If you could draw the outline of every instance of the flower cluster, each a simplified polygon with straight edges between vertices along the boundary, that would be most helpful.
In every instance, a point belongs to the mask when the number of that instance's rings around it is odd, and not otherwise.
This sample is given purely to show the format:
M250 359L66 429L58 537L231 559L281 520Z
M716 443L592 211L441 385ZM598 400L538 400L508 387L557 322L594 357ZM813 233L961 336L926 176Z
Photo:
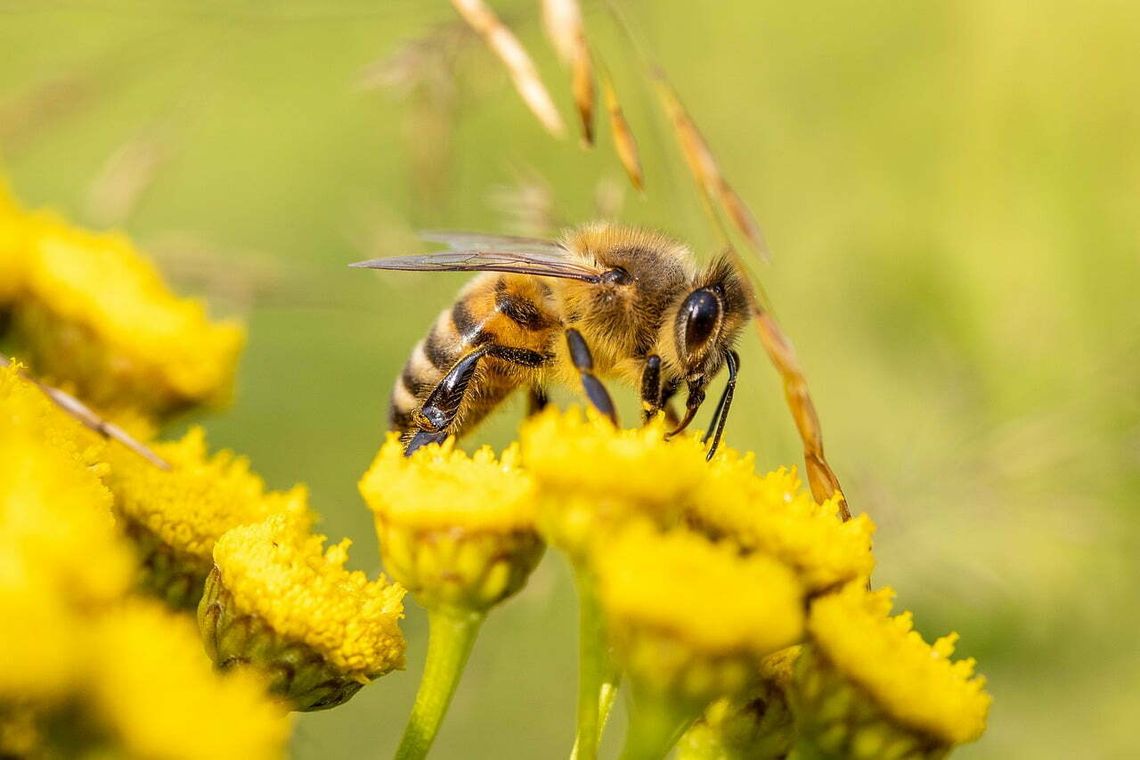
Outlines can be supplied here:
M606 646L613 659L612 678L628 677L633 703L627 749L630 757L662 757L687 726L692 733L682 744L687 752L720 744L718 755L782 757L794 747L804 757L878 757L881 750L898 757L932 757L981 735L989 702L982 679L972 677L973 661L949 662L950 638L929 646L910 628L910 617L889 618L889 591L868 592L873 524L865 515L841 522L836 499L818 505L804 492L792 470L755 475L753 457L725 449L706 466L699 440L645 436L638 447L628 445L636 432L618 431L601 420L550 411L523 426L523 457L540 486L540 524L551 529L555 545L570 544L583 595L595 594ZM548 452L569 445L579 448L576 460L554 458ZM877 719L873 743L867 736L866 721L853 718L869 714ZM583 477L574 482L566 476L568 460ZM834 713L839 699L850 707L842 717ZM597 737L579 735L579 749ZM696 470L684 464L684 458L703 464Z
M982 733L990 699L970 660L951 663L949 637L930 646L911 630L909 616L889 618L889 591L869 592L874 525L865 514L843 522L836 497L819 505L803 490L793 469L756 475L754 458L725 448L708 464L701 440L686 435L667 440L660 419L636 430L621 430L591 413L550 409L527 420L519 440L497 459L486 447L470 457L448 443L423 447L405 459L395 436L386 441L360 487L374 512L385 565L428 610L432 629L425 675L399 758L425 756L472 644L437 612L457 611L480 615L522 586L539 553L518 548L548 543L566 555L579 582L581 663L576 757L594 758L614 691L624 679L632 700L625 758L661 758L677 743L684 757L860 757L936 757Z
M191 622L131 593L136 573L134 554L112 511L112 496L104 481L109 471L104 442L54 405L13 367L0 369L0 529L0 640L6 664L0 671L0 755L68 755L97 750L122 756L184 758L266 758L280 756L290 728L282 710L265 699L263 684L248 677L220 680L212 671Z
M197 427L175 442L154 438L161 421L176 410L226 397L244 332L236 324L208 322L200 303L175 297L124 236L87 233L48 213L26 213L0 188L0 327L18 351L19 361L0 361L0 620L0 649L8 664L0 671L0 756L112 756L160 758L274 758L283 756L290 731L287 710L319 709L342 703L371 680L403 665L402 587L346 570L348 541L323 550L324 537L310 533L313 518L304 487L271 492L245 459L228 451L211 452Z

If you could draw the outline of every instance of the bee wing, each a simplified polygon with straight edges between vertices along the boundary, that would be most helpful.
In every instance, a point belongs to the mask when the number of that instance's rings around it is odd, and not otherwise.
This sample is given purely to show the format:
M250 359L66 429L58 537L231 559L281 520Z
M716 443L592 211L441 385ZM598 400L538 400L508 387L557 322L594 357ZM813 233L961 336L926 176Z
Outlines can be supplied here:
M354 263L351 267L389 270L420 271L493 271L526 274L592 282L598 282L605 270L568 257L565 250L559 248L557 253L546 250L481 250L458 250L407 256L383 258Z
M486 234L460 231L422 230L418 235L424 240L443 244L454 250L462 250L483 249L497 251L530 252L545 252L557 255L565 253L565 249L559 242L538 238L517 236Z

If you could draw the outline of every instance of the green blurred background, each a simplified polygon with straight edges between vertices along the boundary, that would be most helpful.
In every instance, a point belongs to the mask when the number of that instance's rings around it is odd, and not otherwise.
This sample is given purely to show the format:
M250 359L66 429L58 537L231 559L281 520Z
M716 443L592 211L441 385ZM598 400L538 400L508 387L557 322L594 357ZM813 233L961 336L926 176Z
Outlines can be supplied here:
M1135 711L1140 709L1139 554L1140 388L1140 2L1041 0L722 2L622 2L766 228L776 261L762 270L764 284L804 363L825 429L829 453L853 505L878 522L876 583L893 585L927 636L960 630L963 653L978 657L995 697L988 734L959 757L1136 757ZM521 105L495 61L456 29L446 1L259 2L0 1L0 146L9 180L27 205L50 205L91 226L122 226L156 257L180 290L208 295L215 313L244 315L251 335L233 408L204 419L214 443L246 452L273 486L309 482L327 534L354 537L356 567L376 568L375 538L355 485L381 439L389 387L411 347L463 280L462 275L382 275L345 269L353 259L417 250L412 230L426 226L508 231L587 220L602 210L671 230L706 255L716 244L629 45L603 10L587 2L590 36L613 69L646 162L648 196L627 193L606 137L593 153L549 138ZM565 568L550 556L522 595L490 618L438 744L437 757L556 758L571 745L575 671L574 602ZM338 710L299 718L295 757L389 757L411 703L424 650L424 616L409 610L409 670L384 678ZM758 451L765 466L799 462L798 444L775 376L751 333L743 341L744 382L727 440ZM565 76L541 36L536 3L495 3L531 51L572 126ZM503 444L522 413L517 402L471 438Z

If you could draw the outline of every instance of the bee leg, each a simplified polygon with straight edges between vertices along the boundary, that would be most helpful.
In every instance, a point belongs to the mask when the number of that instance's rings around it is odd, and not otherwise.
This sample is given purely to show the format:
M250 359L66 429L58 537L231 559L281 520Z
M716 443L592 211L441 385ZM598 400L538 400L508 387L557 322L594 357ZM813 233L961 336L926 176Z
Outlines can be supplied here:
M666 439L672 438L688 428L706 399L707 377L699 376L694 379L690 379L687 384L686 410L678 425L666 434Z
M594 407L617 425L616 411L611 398L605 387L593 372L593 363L592 356L586 343L578 330L571 328L565 331L571 359L580 376L587 397Z
M662 408L660 371L661 361L658 355L651 355L646 358L642 373L640 393L644 422L648 423Z
M419 429L406 446L404 455L409 455L421 446L434 442L442 442L451 433L450 429L458 413L467 389L475 374L479 361L486 356L491 356L513 364L525 367L537 367L549 360L548 356L531 350L488 344L478 348L457 361L429 394L413 419Z
M404 455L409 456L421 447L430 443L441 443L446 439L448 434L445 432L431 432L420 428L408 442L405 448Z
M666 384L662 390L661 399L661 405L664 410L666 423L669 428L674 428L680 423L680 417L671 401L680 388L680 380L675 380Z
M545 390L543 387L536 385L530 388L528 396L527 417L532 416L544 410L549 403L549 399Z
M458 413L463 397L470 382L474 375L478 362L489 350L490 346L482 346L463 357L456 362L430 393L414 416L414 422L419 429L406 446L404 455L409 455L422 446L434 442L441 442L448 436L448 430Z
M702 443L707 443L711 435L712 441L706 459L711 460L720 442L734 395L740 361L737 352L731 350L726 353L725 358L729 373L729 379L715 409L710 425L702 439Z

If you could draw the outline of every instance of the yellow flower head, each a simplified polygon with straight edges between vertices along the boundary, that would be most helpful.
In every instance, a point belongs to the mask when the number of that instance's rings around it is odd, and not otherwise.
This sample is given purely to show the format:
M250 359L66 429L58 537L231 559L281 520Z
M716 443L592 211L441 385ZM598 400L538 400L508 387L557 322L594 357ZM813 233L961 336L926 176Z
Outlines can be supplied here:
M976 740L983 732L992 698L984 689L986 679L974 676L974 659L951 661L956 635L952 633L929 646L914 629L910 612L890 618L893 592L889 589L868 593L861 584L852 584L840 591L813 601L807 628L814 646L801 665L796 691L806 723L841 719L867 730L849 732L846 739L854 744L862 742L879 751L891 742L909 742L920 751L936 757L950 745ZM831 705L848 704L846 712L829 708L825 717L814 707L827 698ZM844 732L824 726L810 733L825 733L837 741ZM860 713L877 714L882 726L872 732L873 719Z
M676 523L684 503L706 476L705 450L696 437L678 436L667 441L664 419L660 417L643 427L620 430L599 416L573 408L564 412L552 407L524 423L520 436L525 463L538 482L541 494L539 522L543 535L575 556L582 556L592 538L633 517L646 516L666 528Z
M25 292L18 303L14 325L19 342L25 347L38 372L75 386L82 398L100 407L137 406L158 415L190 405L223 400L229 393L237 358L244 341L243 328L230 322L211 323L199 301L178 298L167 288L154 266L121 234L96 234L73 227L53 215L40 213L23 216L24 238L28 247Z
M816 592L859 578L869 577L875 563L870 546L875 526L865 514L844 522L838 516L838 496L819 506L801 486L794 469L783 468L762 476L754 475L754 454L740 455L726 447L708 467L708 480L694 496L686 515L690 524L714 538L732 540L746 551L761 551L775 557L796 570L810 591Z
M532 528L534 521L534 486L531 478L520 468L518 447L511 446L497 459L492 449L486 445L471 455L455 448L453 438L440 445L423 447L410 458L406 457L396 434L389 434L373 463L360 482L360 490L377 517L412 528L447 529L459 526L473 530L509 531Z
M758 680L761 658L800 640L804 626L803 589L792 571L765 555L742 556L731 546L714 544L694 533L678 530L662 534L644 523L634 523L609 541L599 544L593 562L597 577L597 591L615 647L633 679L660 692L667 691L707 702L718 697L735 694Z
M471 455L455 448L452 440L426 446L406 458L397 436L390 435L358 487L373 513L386 569L428 609L447 607L483 611L520 590L543 554L543 546L534 529L535 486L531 477L519 467L519 449L510 446L498 460L488 446Z
M0 478L0 556L25 569L62 599L79 607L99 606L120 597L129 588L135 569L132 553L116 528L110 509L111 496L98 477L105 468L95 463L104 447L100 439L56 407L36 386L20 377L15 367L0 368L0 462L3 472Z
M90 636L88 696L91 710L109 739L120 748L116 756L213 760L251 760L283 757L291 725L281 708L265 698L264 683L250 674L234 673L222 678L213 672L194 626L183 617L168 613L156 605L136 602L101 617Z
M221 665L236 660L248 660L274 678L273 689L304 710L342 703L367 682L403 665L406 644L397 622L402 618L404 589L381 578L370 582L362 572L345 570L349 540L323 550L325 536L310 534L304 521L279 513L262 522L228 531L214 548L215 567L199 609L199 621L211 656ZM331 682L340 684L336 690L328 689Z
M307 513L306 493L302 486L287 492L268 492L262 479L251 471L247 460L226 450L208 456L203 430L195 428L179 441L152 444L154 451L171 465L171 471L161 470L123 447L107 447L110 471L106 481L114 495L114 504L142 557L144 568L143 585L176 606L197 606L205 579L213 564L213 548L218 539L231 528L259 522L278 512L300 515Z

